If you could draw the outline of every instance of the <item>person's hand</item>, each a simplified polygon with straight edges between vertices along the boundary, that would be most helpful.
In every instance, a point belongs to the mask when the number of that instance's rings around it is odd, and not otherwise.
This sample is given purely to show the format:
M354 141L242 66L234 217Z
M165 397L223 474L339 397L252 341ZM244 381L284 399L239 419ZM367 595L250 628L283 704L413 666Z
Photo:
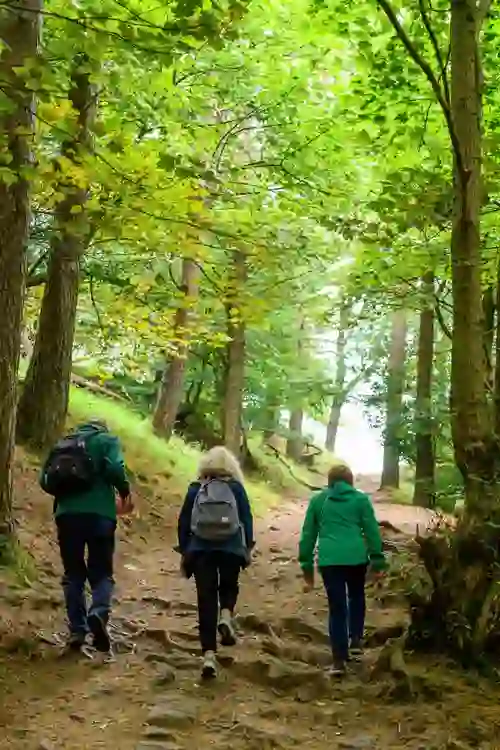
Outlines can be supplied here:
M311 592L314 588L314 573L311 571L303 571L304 588L303 588L305 593Z
M185 559L184 556L181 556L180 565L179 567L180 573L182 577L187 579L188 577L186 569Z
M385 571L383 570L379 570L377 571L373 571L372 574L372 578L375 583L381 583L385 576Z
M134 504L131 495L129 495L125 498L119 498L117 501L117 514L120 516L126 516L131 514L134 510Z

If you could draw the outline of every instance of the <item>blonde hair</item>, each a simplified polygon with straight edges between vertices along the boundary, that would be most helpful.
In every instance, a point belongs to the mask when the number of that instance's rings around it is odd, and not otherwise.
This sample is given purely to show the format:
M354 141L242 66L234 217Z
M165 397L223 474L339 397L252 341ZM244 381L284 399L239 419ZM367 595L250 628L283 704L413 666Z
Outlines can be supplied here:
M198 471L198 478L222 476L230 477L243 484L244 480L243 474L238 461L234 455L227 449L223 446L216 446L204 454L199 464Z

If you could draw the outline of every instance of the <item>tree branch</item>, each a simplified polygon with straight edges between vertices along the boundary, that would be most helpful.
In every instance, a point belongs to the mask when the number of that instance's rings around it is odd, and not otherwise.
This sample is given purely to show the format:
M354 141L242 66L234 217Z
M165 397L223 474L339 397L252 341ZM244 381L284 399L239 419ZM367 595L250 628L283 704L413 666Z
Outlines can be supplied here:
M447 126L459 174L463 174L463 160L461 152L460 145L452 120L451 111L439 82L434 74L433 70L417 49L412 41L409 37L399 21L395 12L388 0L377 0L378 4L382 9L411 58L426 76L435 94L437 101L443 112Z
M435 311L437 319L441 329L447 338L451 340L453 338L451 330L444 319L440 306L440 302L436 297L435 302Z
M449 109L450 105L450 94L446 70L447 62L443 59L439 45L434 31L431 24L425 5L425 0L419 0L419 6L420 14L434 50L439 69L440 69L444 95Z

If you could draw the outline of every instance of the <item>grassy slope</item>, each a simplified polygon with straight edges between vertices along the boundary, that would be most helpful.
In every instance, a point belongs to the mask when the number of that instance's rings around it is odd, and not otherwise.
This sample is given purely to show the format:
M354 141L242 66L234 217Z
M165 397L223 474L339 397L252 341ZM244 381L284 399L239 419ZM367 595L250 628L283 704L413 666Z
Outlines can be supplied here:
M168 443L154 435L149 420L120 402L73 387L70 399L70 424L97 417L105 419L111 428L120 438L123 444L127 466L136 481L149 490L152 495L163 500L170 495L177 497L185 490L186 486L196 475L201 452L199 447L185 443L180 437L174 435ZM278 503L284 494L307 494L308 490L293 480L286 468L259 446L259 441L256 437L251 443L252 451L263 468L263 478L248 478L247 487L256 511ZM294 473L310 483L318 483L319 476L312 478L300 467L294 467Z

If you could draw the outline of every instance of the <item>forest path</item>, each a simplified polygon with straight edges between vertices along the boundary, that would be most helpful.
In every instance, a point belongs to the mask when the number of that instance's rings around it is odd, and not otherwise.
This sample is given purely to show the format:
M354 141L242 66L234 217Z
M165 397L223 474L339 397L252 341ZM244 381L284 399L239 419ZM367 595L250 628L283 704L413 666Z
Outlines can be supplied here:
M254 564L242 577L238 624L242 637L236 649L221 651L222 664L218 682L200 685L194 585L178 575L178 557L174 552L175 508L152 526L152 519L135 521L131 529L122 528L117 565L118 593L114 622L123 647L112 664L98 664L84 658L69 660L60 658L56 647L34 643L28 657L29 641L12 636L12 654L2 659L0 715L0 749L18 750L96 750L103 747L124 750L198 750L261 750L299 747L322 750L327 746L344 750L402 748L465 748L473 745L449 744L450 738L463 736L460 707L474 705L474 721L485 715L484 725L494 731L499 697L471 687L462 676L443 674L441 665L428 663L416 667L420 679L433 685L413 705L390 700L387 683L370 680L370 666L377 657L377 649L367 651L364 664L353 666L343 683L330 682L323 669L330 661L326 626L326 602L321 588L304 595L295 556L305 503L290 502L257 523L258 550ZM62 622L57 559L52 543L43 565L43 587L23 597L24 620L29 632L41 626L49 641ZM368 632L404 619L403 609L385 604L393 599L372 588L368 618ZM407 510L382 504L376 507L381 516L395 525L403 517L410 523Z

